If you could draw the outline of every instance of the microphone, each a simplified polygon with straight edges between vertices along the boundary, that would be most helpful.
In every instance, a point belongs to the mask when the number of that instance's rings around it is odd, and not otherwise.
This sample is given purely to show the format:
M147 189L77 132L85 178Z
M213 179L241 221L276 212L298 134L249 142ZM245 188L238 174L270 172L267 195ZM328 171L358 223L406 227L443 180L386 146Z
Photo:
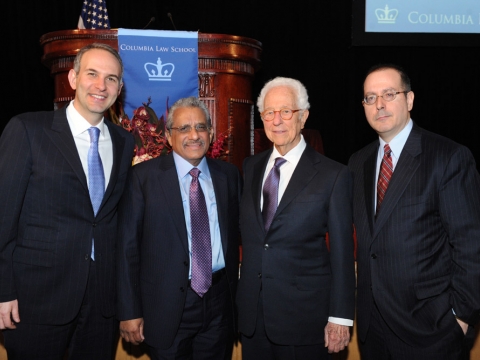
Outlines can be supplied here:
M156 20L155 17L151 17L147 24L142 28L145 29Z
M173 26L174 30L178 30L177 29L174 23L173 18L170 12L168 13L167 14L167 15L169 18Z

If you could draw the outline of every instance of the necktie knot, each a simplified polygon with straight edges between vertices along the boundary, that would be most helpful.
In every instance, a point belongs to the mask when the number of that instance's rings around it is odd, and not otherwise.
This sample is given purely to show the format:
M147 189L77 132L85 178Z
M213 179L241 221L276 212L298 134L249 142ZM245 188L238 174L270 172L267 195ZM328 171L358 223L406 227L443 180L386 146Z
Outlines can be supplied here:
M192 168L189 172L189 173L193 178L198 179L199 176L201 172L198 168Z
M274 167L279 168L286 162L286 159L285 159L281 157L277 157L275 160Z
M100 131L97 127L90 127L88 130L90 138L91 143L98 144L98 142Z
M392 150L391 149L389 146L389 144L385 144L384 147L384 152L385 156L390 157L391 155Z

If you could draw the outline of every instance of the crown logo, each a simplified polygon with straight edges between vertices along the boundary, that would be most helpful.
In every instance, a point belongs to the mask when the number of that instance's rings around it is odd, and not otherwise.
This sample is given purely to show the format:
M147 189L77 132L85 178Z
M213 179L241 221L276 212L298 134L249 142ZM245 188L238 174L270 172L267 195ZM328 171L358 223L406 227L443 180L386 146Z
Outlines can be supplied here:
M148 75L150 81L171 81L171 77L175 69L174 63L168 63L162 64L161 58L158 58L157 63L145 63L144 68Z
M396 9L389 9L388 5L386 5L384 9L377 8L375 11L376 16L378 20L378 23L393 24L395 23L396 18L398 15L398 10Z

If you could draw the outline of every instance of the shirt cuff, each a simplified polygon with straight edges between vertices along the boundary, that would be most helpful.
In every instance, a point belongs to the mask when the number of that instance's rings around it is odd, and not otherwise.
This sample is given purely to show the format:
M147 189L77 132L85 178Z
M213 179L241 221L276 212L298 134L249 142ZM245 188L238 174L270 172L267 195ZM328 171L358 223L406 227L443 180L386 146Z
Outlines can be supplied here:
M353 320L340 318L333 317L329 317L328 320L329 322L340 325L347 326L353 326Z

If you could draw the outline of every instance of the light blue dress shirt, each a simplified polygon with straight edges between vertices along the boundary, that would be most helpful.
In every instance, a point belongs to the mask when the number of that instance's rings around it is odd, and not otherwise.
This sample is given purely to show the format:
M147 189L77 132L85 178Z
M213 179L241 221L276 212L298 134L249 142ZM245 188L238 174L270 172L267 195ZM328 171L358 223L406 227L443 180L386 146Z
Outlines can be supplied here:
M210 229L212 250L212 273L225 267L225 262L223 253L218 219L217 204L214 191L213 183L207 163L206 158L203 158L197 167L201 172L199 178L200 185L204 194L208 213ZM189 193L190 185L192 178L189 173L193 166L178 154L173 151L173 155L179 181L183 205L186 227L188 238L189 255L191 260L191 227L190 214ZM191 278L191 261L190 262L189 278Z

